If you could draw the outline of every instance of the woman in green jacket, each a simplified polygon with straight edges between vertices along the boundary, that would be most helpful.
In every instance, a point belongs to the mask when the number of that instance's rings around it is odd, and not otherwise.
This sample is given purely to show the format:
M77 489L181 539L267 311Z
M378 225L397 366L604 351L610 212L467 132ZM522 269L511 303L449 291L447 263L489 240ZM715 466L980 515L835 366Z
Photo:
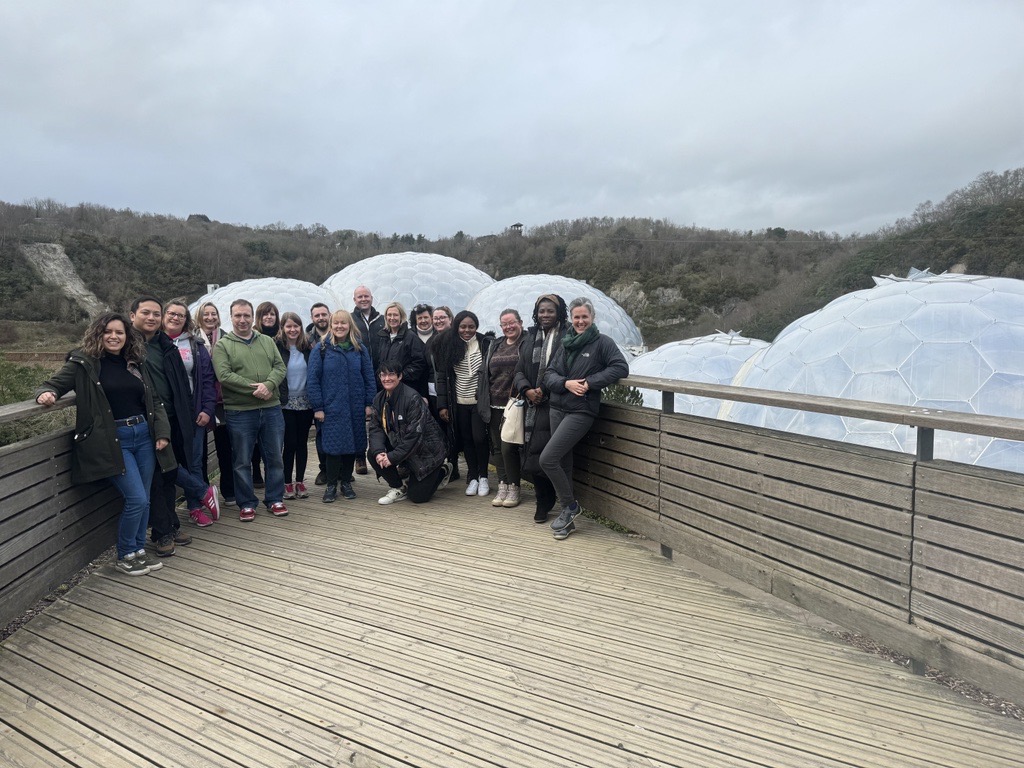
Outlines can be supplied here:
M92 322L85 333L81 348L70 351L63 367L36 391L36 402L47 407L69 391L76 391L77 411L72 458L71 479L76 484L108 479L124 497L124 506L119 520L116 570L130 576L144 575L163 566L157 559L148 557L144 547L149 514L149 489L157 460L163 471L169 471L177 465L169 451L170 427L162 404L154 400L154 388L142 363L145 353L142 338L125 316L119 313L105 313Z

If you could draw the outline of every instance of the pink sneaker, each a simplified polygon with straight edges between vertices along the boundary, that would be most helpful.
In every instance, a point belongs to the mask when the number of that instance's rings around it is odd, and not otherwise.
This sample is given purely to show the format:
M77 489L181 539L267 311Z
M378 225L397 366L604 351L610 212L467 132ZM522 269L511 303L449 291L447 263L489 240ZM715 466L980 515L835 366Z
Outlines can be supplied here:
M207 527L213 525L213 520L205 514L203 510L199 508L189 511L189 516L193 523L200 527Z
M240 509L239 517L240 521L245 522L250 522L254 520L256 515L255 509L250 507L245 507Z
M304 482L297 482L295 485L295 494L296 498L300 498L302 499L310 497Z
M220 504L216 488L213 486L209 486L202 501L203 506L208 510L210 518L214 521L219 520L220 514Z
M288 500L296 498L295 485L291 483L286 483L283 498Z
M282 517L288 515L288 510L285 504L279 502L270 505L270 510L273 515L277 517Z

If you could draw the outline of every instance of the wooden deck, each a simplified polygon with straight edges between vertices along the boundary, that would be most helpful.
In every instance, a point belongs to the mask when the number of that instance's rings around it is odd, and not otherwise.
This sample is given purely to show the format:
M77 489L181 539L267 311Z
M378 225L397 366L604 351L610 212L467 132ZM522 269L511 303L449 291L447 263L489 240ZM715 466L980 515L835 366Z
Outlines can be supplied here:
M814 766L1021 766L1024 728L901 668L842 644L793 613L737 594L664 559L639 542L583 519L568 541L553 541L549 528L532 523L531 499L515 510L497 509L453 486L427 505L377 506L382 488L359 477L356 502L319 503L319 489L280 520L261 511L253 524L242 524L229 512L211 529L190 529L195 539L150 576L130 580L104 567L7 640L0 651L0 765L7 766L471 766Z

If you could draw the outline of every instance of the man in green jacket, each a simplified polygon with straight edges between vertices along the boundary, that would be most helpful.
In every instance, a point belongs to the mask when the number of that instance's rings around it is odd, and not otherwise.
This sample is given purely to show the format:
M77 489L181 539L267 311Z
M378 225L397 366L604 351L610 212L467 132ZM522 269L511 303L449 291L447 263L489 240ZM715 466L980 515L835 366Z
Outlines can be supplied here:
M254 447L258 442L265 465L265 504L273 515L279 517L287 515L288 511L283 501L284 489L283 452L284 421L278 392L286 373L286 367L273 339L253 330L253 305L245 299L237 299L231 304L230 311L233 332L226 335L215 345L213 352L214 371L221 386L227 425L231 439L236 497L240 510L240 521L253 521L258 502L252 483L251 462Z

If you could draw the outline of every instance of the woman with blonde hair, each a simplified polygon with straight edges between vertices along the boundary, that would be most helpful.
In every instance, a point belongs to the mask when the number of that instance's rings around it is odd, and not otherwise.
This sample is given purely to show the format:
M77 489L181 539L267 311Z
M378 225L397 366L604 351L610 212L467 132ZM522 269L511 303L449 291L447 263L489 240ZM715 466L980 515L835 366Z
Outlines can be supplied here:
M220 478L220 495L227 504L235 503L233 460L230 437L227 426L220 383L215 380L216 401L213 434ZM211 357L215 346L225 333L221 324L221 317L218 307L212 302L208 301L201 304L194 313L195 334L205 342ZM204 440L202 454L202 471L204 480L209 486L208 463L208 444Z
M602 390L629 375L628 363L611 337L601 335L595 322L596 315L592 301L580 296L569 303L570 326L561 340L543 377L544 390L550 393L550 418L551 436L540 454L539 465L554 487L561 510L551 525L556 540L563 540L575 531L574 519L581 513L572 485L573 451L576 444L586 436L598 415Z
M308 359L307 395L322 434L322 444L325 455L326 488L322 499L325 504L335 502L339 491L348 500L357 496L352 487L352 472L357 454L364 451L367 444L366 421L377 389L369 349L360 339L360 334L348 311L339 309L332 314L329 334L314 347Z
M428 398L428 368L425 345L420 339L416 331L409 328L405 309L397 302L390 302L383 312L384 324L378 331L375 339L369 341L376 344L376 352L373 358L378 368L386 362L396 365L403 371L403 383L413 388L424 398Z

